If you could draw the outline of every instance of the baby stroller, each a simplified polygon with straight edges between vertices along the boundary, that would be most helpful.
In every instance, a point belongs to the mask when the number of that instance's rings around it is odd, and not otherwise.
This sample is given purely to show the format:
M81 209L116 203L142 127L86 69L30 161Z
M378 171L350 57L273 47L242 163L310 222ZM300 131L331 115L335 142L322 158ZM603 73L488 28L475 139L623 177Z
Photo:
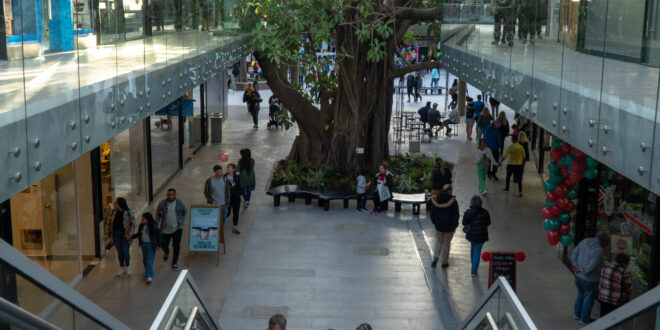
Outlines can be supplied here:
M276 104L271 104L269 107L269 120L267 124L267 129L271 129L271 127L275 127L275 129L279 129L279 125L276 118L277 113L280 111L280 107Z

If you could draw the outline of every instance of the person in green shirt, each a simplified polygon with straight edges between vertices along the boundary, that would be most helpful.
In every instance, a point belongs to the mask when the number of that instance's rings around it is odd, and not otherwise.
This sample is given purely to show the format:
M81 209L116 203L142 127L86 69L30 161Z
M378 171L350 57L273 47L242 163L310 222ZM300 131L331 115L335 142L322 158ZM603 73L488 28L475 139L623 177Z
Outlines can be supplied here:
M523 166L526 155L524 148L518 143L518 135L512 135L512 144L507 147L498 164L499 167L505 159L509 159L507 164L506 173L506 185L503 191L508 192L510 183L511 176L513 175L514 182L518 183L519 194L522 198L522 186Z

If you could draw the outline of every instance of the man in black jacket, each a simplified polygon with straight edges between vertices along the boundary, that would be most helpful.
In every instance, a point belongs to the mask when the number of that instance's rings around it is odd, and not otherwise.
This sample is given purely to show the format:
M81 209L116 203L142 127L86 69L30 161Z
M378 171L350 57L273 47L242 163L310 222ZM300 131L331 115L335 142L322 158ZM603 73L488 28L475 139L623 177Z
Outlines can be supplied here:
M437 236L436 245L434 251L434 258L431 267L436 268L439 258L442 257L442 263L441 267L445 268L449 266L448 261L451 241L458 226L458 221L460 216L458 204L456 201L456 197L451 194L451 185L446 184L438 195L432 196L430 213L431 219L435 227Z
M415 84L415 79L413 73L411 73L407 75L406 82L407 92L408 98L407 102L410 102L410 99L411 95L415 95L413 93L413 88Z
M418 110L418 114L420 115L420 120L423 124L424 125L424 129L426 129L426 125L428 121L428 114L431 109L431 102L427 102L426 105Z

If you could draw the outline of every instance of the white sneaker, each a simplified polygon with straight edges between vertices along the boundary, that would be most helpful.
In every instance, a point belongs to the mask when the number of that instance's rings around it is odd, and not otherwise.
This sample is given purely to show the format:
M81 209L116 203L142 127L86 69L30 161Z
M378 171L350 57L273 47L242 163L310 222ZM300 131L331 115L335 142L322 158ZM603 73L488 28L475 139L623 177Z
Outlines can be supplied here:
M130 276L132 275L132 273L129 267L127 270L127 275Z
M153 280L151 277L148 277L146 280L147 284L151 284Z
M124 275L125 273L124 269L121 269L117 274L118 277L120 277Z
M481 192L481 195L484 196L487 194L487 190L483 190L485 191Z

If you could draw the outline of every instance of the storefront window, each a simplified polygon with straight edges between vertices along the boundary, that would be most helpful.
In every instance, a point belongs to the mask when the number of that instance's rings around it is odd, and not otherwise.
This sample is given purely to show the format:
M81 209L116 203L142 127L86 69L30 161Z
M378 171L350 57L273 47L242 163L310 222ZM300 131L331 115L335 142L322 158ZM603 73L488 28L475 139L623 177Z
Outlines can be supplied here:
M114 137L110 142L110 155L111 169L110 174L112 178L113 195L111 201L106 197L106 206L111 207L109 204L117 198L122 197L126 199L130 207L135 211L139 210L147 201L146 168L145 143L143 122L139 122L123 132Z
M179 170L179 127L178 123L179 117L170 115L166 113L161 115L157 114L150 117L151 146L152 170L152 186L155 195L161 190L166 182Z

